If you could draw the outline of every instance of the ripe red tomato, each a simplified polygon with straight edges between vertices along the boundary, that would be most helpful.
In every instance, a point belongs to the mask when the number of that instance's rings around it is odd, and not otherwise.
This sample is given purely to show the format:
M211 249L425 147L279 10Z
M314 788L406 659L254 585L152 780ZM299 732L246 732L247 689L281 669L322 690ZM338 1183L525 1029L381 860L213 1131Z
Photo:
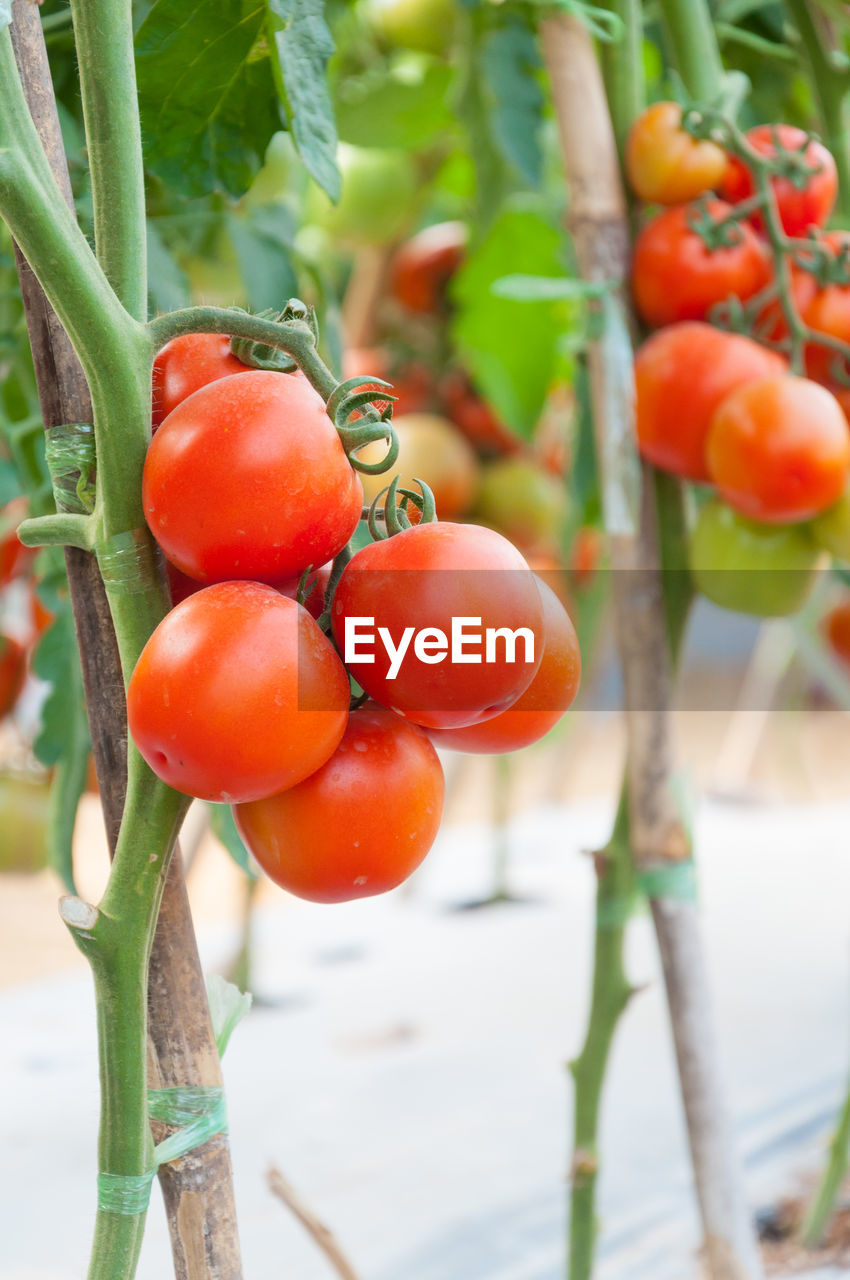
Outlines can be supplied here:
M833 606L824 619L822 625L823 632L828 644L837 658L846 666L850 667L850 600L846 599Z
M447 416L461 431L475 448L484 453L513 454L521 451L522 443L498 417L487 403L475 390L466 374L460 370L455 370L446 375L440 385L440 391Z
M9 502L0 513L0 587L7 585L21 570L27 558L36 553L23 546L17 535L17 527L27 515L28 503L26 498L18 497Z
M514 703L530 683L540 663L543 609L536 581L519 552L501 535L478 526L441 523L419 525L362 549L352 558L339 581L332 608L333 635L350 671L368 695L405 718L428 727L458 727L494 716ZM482 637L489 628L528 629L533 633L533 647L519 635L512 659L503 638L494 643L489 662ZM361 625L360 634L372 633L374 638L358 645L356 657L346 650L347 621L352 628L356 619L374 619L372 626ZM466 620L467 642L463 653L452 653L453 620ZM386 644L387 637L396 651L406 638L407 647L396 663L395 675ZM442 632L444 643L433 632Z
M695 139L681 127L682 109L676 102L662 101L653 104L641 113L632 125L626 144L626 168L631 187L642 200L663 205L678 205L694 199L702 193L717 186L727 170L727 154L712 141Z
M36 636L40 637L49 627L55 619L55 614L43 604L38 594L35 581L31 581L29 585L30 603L30 608L33 630Z
M372 703L353 711L339 747L322 767L298 785L282 793L234 808L235 821L246 846L273 881L293 894L317 902L339 902L379 894L396 887L414 871L430 849L439 828L444 796L444 778L438 758L424 731Z
M313 618L318 621L324 610L325 595L329 581L332 568L332 564L327 564L309 574L305 584L306 592L303 602L304 606ZM274 584L276 589L289 598L296 601L301 583L301 578L295 578Z
M365 501L370 504L397 474L403 487L410 487L414 477L422 480L432 489L439 519L451 519L465 513L469 508L478 486L479 468L476 456L465 438L442 416L430 413L416 413L394 419L399 446L398 460L388 472L361 476ZM366 462L375 462L386 454L386 445L381 441L365 446L358 456ZM412 523L418 522L411 511Z
M635 359L636 403L636 426L640 453L657 467L696 481L710 480L706 458L706 442L713 413L728 394L748 382L784 372L785 360L746 337L726 333L700 322L687 322L669 326L650 337L640 348Z
M297 575L310 565L320 565L333 558L352 535L362 511L362 487L347 458L322 400L306 380L281 373L251 370L204 386L170 414L153 438L146 457L143 478L143 506L149 526L168 559L185 574L205 583L244 578L270 582Z
M783 228L790 237L804 236L810 228L824 226L834 206L838 191L837 169L831 153L819 142L811 140L806 144L807 134L799 128L786 124L756 126L747 133L747 140L758 153L767 157L776 156L776 138L785 150L803 150L807 163L820 168L800 188L788 176L775 176L771 182ZM720 190L723 199L732 204L737 204L754 194L755 186L751 172L739 158L731 156ZM761 226L764 222L759 216L752 220L754 225Z
M169 413L190 395L202 387L225 376L248 371L249 367L232 355L229 337L215 334L192 334L173 339L160 350L153 365L153 389L152 420L155 430Z
M704 320L713 306L733 295L745 301L766 285L770 276L770 260L766 249L750 226L745 224L738 226L739 238L735 244L710 251L689 224L690 206L670 208L654 218L641 230L635 246L632 275L634 298L641 316L650 326L659 327L685 320ZM712 199L706 206L716 222L731 212L731 205Z
M270 587L250 582L227 582L198 591L172 610L155 630L139 658L128 687L128 723L135 744L156 775L182 793L213 801L232 802L258 799L292 786L320 767L338 745L347 721L350 684L330 642L303 608Z
M576 532L570 552L570 568L577 584L586 585L592 581L599 567L604 551L604 539L601 531L592 526L582 526Z
M18 642L10 637L0 634L0 720L9 714L14 707L22 689L26 676L26 652Z
M543 605L543 651L540 665L530 685L511 707L494 718L461 728L428 731L436 745L470 753L501 753L525 747L544 737L562 717L577 695L581 672L581 661L577 637L569 615L552 589L538 577L538 584Z
M791 265L793 299L801 319L811 329L846 343L850 342L850 285L833 283L819 287L814 277L796 264ZM838 353L815 342L807 344L805 351L806 373L813 379L831 387L835 391L848 389L834 386L834 366L842 361ZM820 239L834 258L850 241L850 233L843 231L825 233ZM786 325L783 336L788 332Z
M769 523L785 523L809 520L840 499L850 474L850 435L847 422L835 398L817 383L790 375L781 375L750 382L728 396L714 413L707 443L708 469L722 496L732 507L753 519Z
M446 306L446 286L464 259L468 238L465 224L461 222L446 222L427 227L403 244L395 254L390 270L390 288L394 297L410 310L427 315L438 315Z

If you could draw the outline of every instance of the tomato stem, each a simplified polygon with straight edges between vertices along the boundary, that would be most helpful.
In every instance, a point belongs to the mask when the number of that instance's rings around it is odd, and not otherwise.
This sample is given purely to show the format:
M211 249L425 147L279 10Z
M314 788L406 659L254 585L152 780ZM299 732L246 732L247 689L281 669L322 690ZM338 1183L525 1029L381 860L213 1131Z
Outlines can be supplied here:
M838 67L830 55L836 50L831 47L827 28L828 20L826 14L815 16L807 0L787 0L787 5L801 40L805 58L811 70L811 83L819 105L824 134L824 141L835 160L839 178L838 210L845 215L850 214L850 105L847 98L850 93L850 72L846 66Z

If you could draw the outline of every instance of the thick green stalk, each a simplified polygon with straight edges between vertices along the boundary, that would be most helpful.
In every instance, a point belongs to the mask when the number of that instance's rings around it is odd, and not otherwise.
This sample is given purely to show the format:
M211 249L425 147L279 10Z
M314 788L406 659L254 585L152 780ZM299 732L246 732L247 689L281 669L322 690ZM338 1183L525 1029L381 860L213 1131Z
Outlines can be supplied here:
M724 72L708 6L703 0L659 0L665 27L672 46L675 64L689 94L696 102L710 102L717 98L723 88Z
M825 143L834 156L839 176L839 190L838 209L845 215L850 215L850 105L847 100L850 93L850 70L845 66L837 67L830 57L831 50L825 46L808 0L786 0L787 6L801 39L805 56L811 71L811 84L818 101Z
M109 282L129 313L141 322L147 318L145 201L140 128L133 50L131 0L71 0L93 204L96 254Z
M807 1248L815 1248L820 1244L824 1231L832 1215L838 1195L845 1179L850 1161L850 1090L848 1090L838 1124L831 1143L829 1159L820 1183L809 1207L802 1229L802 1241Z
M600 44L600 54L608 101L618 149L622 155L629 130L636 117L646 105L643 57L643 15L640 0L606 0L605 7L617 14L622 24L621 38Z

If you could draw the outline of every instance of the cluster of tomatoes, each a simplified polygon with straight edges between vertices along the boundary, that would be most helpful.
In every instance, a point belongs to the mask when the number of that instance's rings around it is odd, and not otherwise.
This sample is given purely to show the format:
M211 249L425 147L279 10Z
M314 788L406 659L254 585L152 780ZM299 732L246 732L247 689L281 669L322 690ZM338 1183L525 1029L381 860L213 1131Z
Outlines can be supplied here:
M775 349L789 336L785 315L777 300L766 298L756 326L774 350L744 335L721 331L708 323L712 308L733 298L745 304L770 286L775 262L762 233L764 213L754 196L755 179L744 163L709 140L696 139L683 129L680 107L667 101L650 107L634 124L627 148L627 168L634 191L645 201L670 206L647 221L637 238L633 262L633 294L641 318L656 330L636 354L637 430L640 451L653 464L695 482L714 486L715 495L701 507L692 538L691 563L699 589L724 606L767 616L795 611L807 595L822 548L846 560L850 554L850 434L842 405L848 405L847 391L835 378L835 352L813 341L805 345L805 377L790 373L785 356ZM817 237L827 258L845 253L850 238L838 232L820 236L837 196L836 166L829 151L798 128L781 125L756 127L745 136L754 152L777 161L770 183L779 220L787 238ZM820 283L798 258L789 260L792 297L801 322L829 338L850 339L850 283ZM751 201L737 216L734 206Z
M318 901L337 901L378 893L398 885L421 862L437 834L443 803L443 774L433 743L470 751L504 751L527 745L549 730L575 697L581 667L575 633L565 608L505 537L483 526L409 519L387 499L381 536L351 554L348 545L363 516L363 489L322 399L302 374L253 369L236 360L225 337L194 335L173 340L158 356L154 373L154 432L144 467L142 496L146 519L171 568L174 605L143 650L128 687L128 719L134 742L155 773L182 794L233 805L237 825L249 850L272 879L295 894ZM472 627L475 634L455 646L457 628ZM364 693L352 697L351 677Z

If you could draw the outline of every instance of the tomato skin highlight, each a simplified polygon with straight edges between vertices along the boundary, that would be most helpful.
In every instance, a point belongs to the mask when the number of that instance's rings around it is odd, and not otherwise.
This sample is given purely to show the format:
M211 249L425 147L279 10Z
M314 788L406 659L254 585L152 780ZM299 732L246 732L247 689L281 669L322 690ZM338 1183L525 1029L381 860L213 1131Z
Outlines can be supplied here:
M785 371L785 360L744 336L725 333L707 324L693 321L670 326L654 334L640 347L635 360L636 404L636 426L640 453L656 466L694 481L710 480L706 456L706 444L713 414L727 395L749 381Z
M468 234L463 222L446 222L427 227L405 242L395 254L390 270L390 289L394 297L407 309L423 315L437 315L446 308L446 286L465 258Z
M707 444L708 468L719 492L732 507L752 519L767 523L788 523L808 520L829 508L842 496L850 473L850 431L839 404L828 391L812 381L788 374L747 383L725 399L713 416Z
M140 656L128 686L128 723L135 744L156 775L180 792L210 801L231 802L259 799L293 785L320 767L338 745L348 717L349 683L335 650L305 609L268 586L249 582L228 582L200 590L173 609L157 627Z
M662 100L646 108L633 123L626 143L626 165L629 181L634 191L642 200L667 206L686 203L708 190L717 186L726 172L728 161L726 153L712 141L695 139L681 127L682 110L678 103Z
M183 401L200 388L223 377L248 371L250 367L240 361L230 350L230 337L214 334L190 334L173 339L160 350L154 362L152 388L153 393L152 420L155 429Z
M580 683L581 659L576 633L566 609L547 583L537 578L543 606L544 646L540 665L530 685L511 707L494 718L462 728L429 731L429 736L436 745L467 753L501 753L520 749L540 740L558 723L574 700Z
M770 178L781 222L786 234L793 237L803 237L811 227L825 226L835 204L838 192L838 178L835 162L830 152L819 142L812 139L805 148L806 161L820 166L820 172L813 174L801 190L787 177L779 175ZM776 155L774 132L786 150L799 150L805 145L807 136L803 130L788 124L758 126L748 131L746 138L756 151L768 158ZM730 156L728 167L720 188L721 198L734 205L755 194L755 184L749 169L738 157ZM758 215L751 220L754 226L762 229L763 219Z
M201 389L175 409L153 437L145 460L142 494L145 514L153 534L167 558L184 574L204 583L241 579L271 582L300 574L308 565L320 565L333 558L352 535L362 511L362 487L347 458L322 400L305 379L275 372L251 371L221 379Z
M424 730L369 702L351 713L344 735L335 752L321 768L292 789L263 800L233 807L236 825L248 849L269 877L295 896L322 903L340 902L387 892L405 880L423 860L436 838L443 809L444 781L440 762Z
M345 620L350 617L375 617L374 663L351 660L345 664L370 697L405 718L429 728L457 727L494 716L514 703L531 682L541 660L543 608L535 577L518 551L497 532L477 526L442 522L417 526L364 548L353 557L340 578L332 608L332 629L340 652L345 654ZM452 663L450 651L440 663L428 664L415 656L412 640L395 679L389 679L390 659L376 632L386 627L397 647L406 628L438 628L450 639L453 617L480 617L480 629L526 627L534 633L533 661L523 661L526 650L522 638L518 640L514 663L506 661L505 644L499 641L494 662Z
M698 235L688 224L691 206L678 206L662 212L645 225L638 236L633 257L632 278L635 303L642 318L655 328L685 320L704 320L712 307L733 295L744 301L766 286L770 277L770 262L767 250L749 225L739 225L740 238L734 245L709 251ZM716 222L731 212L731 205L711 199L707 204L708 211Z

